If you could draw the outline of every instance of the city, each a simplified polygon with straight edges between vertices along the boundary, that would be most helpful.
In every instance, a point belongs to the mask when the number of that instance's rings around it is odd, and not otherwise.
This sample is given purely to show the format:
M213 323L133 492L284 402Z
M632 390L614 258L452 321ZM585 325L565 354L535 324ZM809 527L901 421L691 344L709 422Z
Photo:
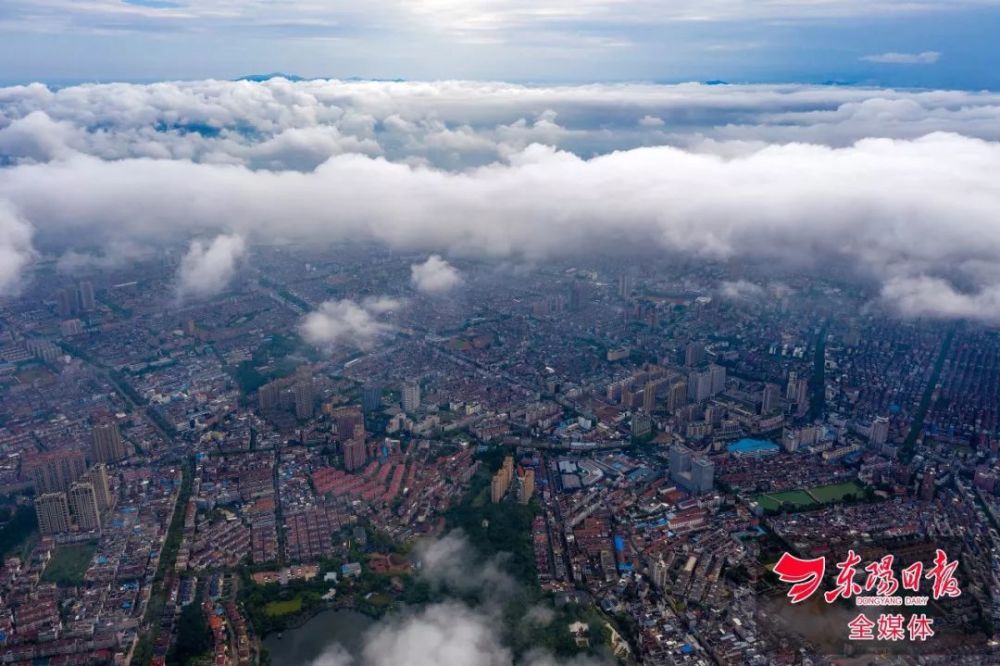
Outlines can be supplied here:
M1000 666L1000 114L1000 0L0 0L0 666Z
M358 244L333 247L255 246L253 266L240 267L229 288L213 298L165 307L160 296L177 267L174 253L75 278L35 281L2 305L2 429L5 561L0 577L0 635L5 663L170 663L208 626L200 651L219 664L256 664L268 659L264 642L326 608L354 609L376 618L429 598L417 544L462 534L480 558L507 552L503 567L547 605L577 614L576 622L549 626L560 652L622 662L711 664L823 663L854 652L843 631L794 622L783 586L770 571L782 550L804 557L859 551L866 562L894 552L901 561L929 560L946 543L965 595L932 603L934 652L909 643L879 647L905 663L994 663L1000 610L997 476L1000 337L971 322L906 321L862 307L871 296L855 286L785 275L773 298L733 294L731 271L750 276L761 267L644 260L623 271L617 262L551 262L501 277L479 261L448 264L462 280L446 290L420 291L411 277L427 257ZM339 306L378 298L386 307L369 306L372 327L348 323ZM324 311L337 334L335 347L310 317ZM849 609L813 606L808 611L827 622Z

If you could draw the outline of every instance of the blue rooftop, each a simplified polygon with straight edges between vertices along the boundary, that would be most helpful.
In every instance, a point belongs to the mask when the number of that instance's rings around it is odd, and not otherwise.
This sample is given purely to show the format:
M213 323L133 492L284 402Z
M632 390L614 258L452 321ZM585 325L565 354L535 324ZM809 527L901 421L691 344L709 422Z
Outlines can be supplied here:
M762 452L777 451L780 447L776 444L766 440L761 440L745 438L728 445L726 450L730 453L747 454Z

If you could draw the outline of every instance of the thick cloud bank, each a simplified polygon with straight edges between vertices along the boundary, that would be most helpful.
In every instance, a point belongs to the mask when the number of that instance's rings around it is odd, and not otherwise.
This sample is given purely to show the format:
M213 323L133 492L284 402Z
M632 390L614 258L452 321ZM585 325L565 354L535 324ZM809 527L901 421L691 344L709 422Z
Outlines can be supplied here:
M746 258L780 261L829 274L861 274L873 279L884 300L907 315L998 319L991 307L1000 284L1000 94L792 86L626 85L540 88L478 83L206 82L72 87L54 91L39 85L0 89L0 182L0 200L8 211L0 236L0 251L16 260L5 262L1 285L16 285L35 250L110 261L121 247L145 247L212 232L247 240L371 238L397 247L443 253L532 259L637 246L713 259ZM317 340L370 339L381 323L364 305L330 304L312 324ZM424 291L442 291L455 282L449 264L414 266L413 285ZM89 248L65 247L66 238L88 238Z
M0 200L0 296L16 292L20 285L21 279L21 273L31 260L34 254L32 247L32 228L12 210Z

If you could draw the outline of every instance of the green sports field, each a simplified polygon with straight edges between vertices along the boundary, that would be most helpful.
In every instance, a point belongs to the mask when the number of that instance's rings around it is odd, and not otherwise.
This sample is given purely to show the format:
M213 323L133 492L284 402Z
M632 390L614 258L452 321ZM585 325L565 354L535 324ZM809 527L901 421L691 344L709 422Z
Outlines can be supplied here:
M303 603L302 597L298 595L289 600L277 601L270 602L265 605L264 612L270 617L279 617L297 613L301 611Z
M829 503L843 501L846 496L852 495L860 499L864 494L864 488L854 481L816 487L809 489L809 494L821 503Z
M794 506L798 508L811 506L817 504L805 491L799 490L792 490L780 492L764 494L757 497L757 501L767 510L777 510L783 502Z
M824 504L829 504L842 501L849 495L859 498L864 496L864 488L854 480L842 483L818 486L802 490L792 490L758 495L753 499L766 511L778 511L784 502L796 508L804 508Z

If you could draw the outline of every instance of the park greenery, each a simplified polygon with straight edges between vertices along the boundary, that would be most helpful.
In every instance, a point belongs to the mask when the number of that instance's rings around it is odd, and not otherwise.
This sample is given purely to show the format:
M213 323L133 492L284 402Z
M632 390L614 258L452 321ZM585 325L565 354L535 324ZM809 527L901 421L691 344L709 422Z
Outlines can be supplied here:
M481 462L480 468L472 480L470 489L463 501L446 513L448 528L462 530L479 557L495 562L515 580L516 584L507 591L502 603L503 632L505 640L518 659L533 649L541 649L565 658L585 652L596 653L604 649L605 619L592 604L572 603L557 605L553 595L544 593L538 586L532 539L532 521L541 509L536 499L524 506L511 498L494 505L490 497L490 480L510 451L501 447L493 447L477 454ZM496 603L496 591L479 589L458 594L449 591L473 607L486 603ZM590 647L580 647L569 630L569 624L580 621L589 626ZM545 616L544 621L534 621L531 617Z
M301 340L297 336L287 335L274 335L266 342L258 347L254 352L251 359L240 363L233 371L233 375L244 395L249 395L271 380L292 375L299 363L288 357L296 353L305 353L305 348Z
M862 501L872 501L875 497L873 488L861 486L855 481L833 484L803 489L788 490L779 492L762 493L753 499L768 513L787 512L817 508L821 506L836 503L850 504Z
M4 558L14 555L18 555L23 549L24 545L35 534L37 527L37 521L35 511L29 504L10 508L2 528L0 528L0 553Z
M490 479L509 451L494 446L477 454L482 463L462 501L446 513L446 530L462 530L479 561L491 561L512 577L512 586L502 591L473 586L459 590L431 584L418 574L392 576L373 573L367 566L367 552L392 552L407 554L413 544L398 544L365 520L359 522L369 536L365 547L352 543L345 557L363 564L362 574L355 578L341 578L336 587L336 597L332 602L322 599L331 586L322 577L328 571L339 572L342 561L336 558L321 562L319 575L311 580L289 580L284 586L278 582L262 585L253 582L252 573L261 567L249 565L242 566L240 592L242 605L255 632L261 637L298 626L321 610L332 607L350 608L377 619L390 612L458 599L473 608L495 609L498 601L504 641L519 659L533 649L543 649L561 657L569 657L583 652L598 653L604 649L607 619L591 604L568 603L558 606L552 594L544 593L537 585L532 537L532 520L541 509L536 500L524 506L511 499L495 505L490 502ZM579 646L568 628L575 621L588 625L590 645Z
M211 650L214 644L213 637L204 612L200 604L195 601L183 607L178 618L177 627L177 639L167 663L182 666L196 661Z
M97 545L96 541L87 543L63 545L56 548L42 575L42 580L46 582L53 582L62 586L74 586L83 583L85 574L93 559Z

